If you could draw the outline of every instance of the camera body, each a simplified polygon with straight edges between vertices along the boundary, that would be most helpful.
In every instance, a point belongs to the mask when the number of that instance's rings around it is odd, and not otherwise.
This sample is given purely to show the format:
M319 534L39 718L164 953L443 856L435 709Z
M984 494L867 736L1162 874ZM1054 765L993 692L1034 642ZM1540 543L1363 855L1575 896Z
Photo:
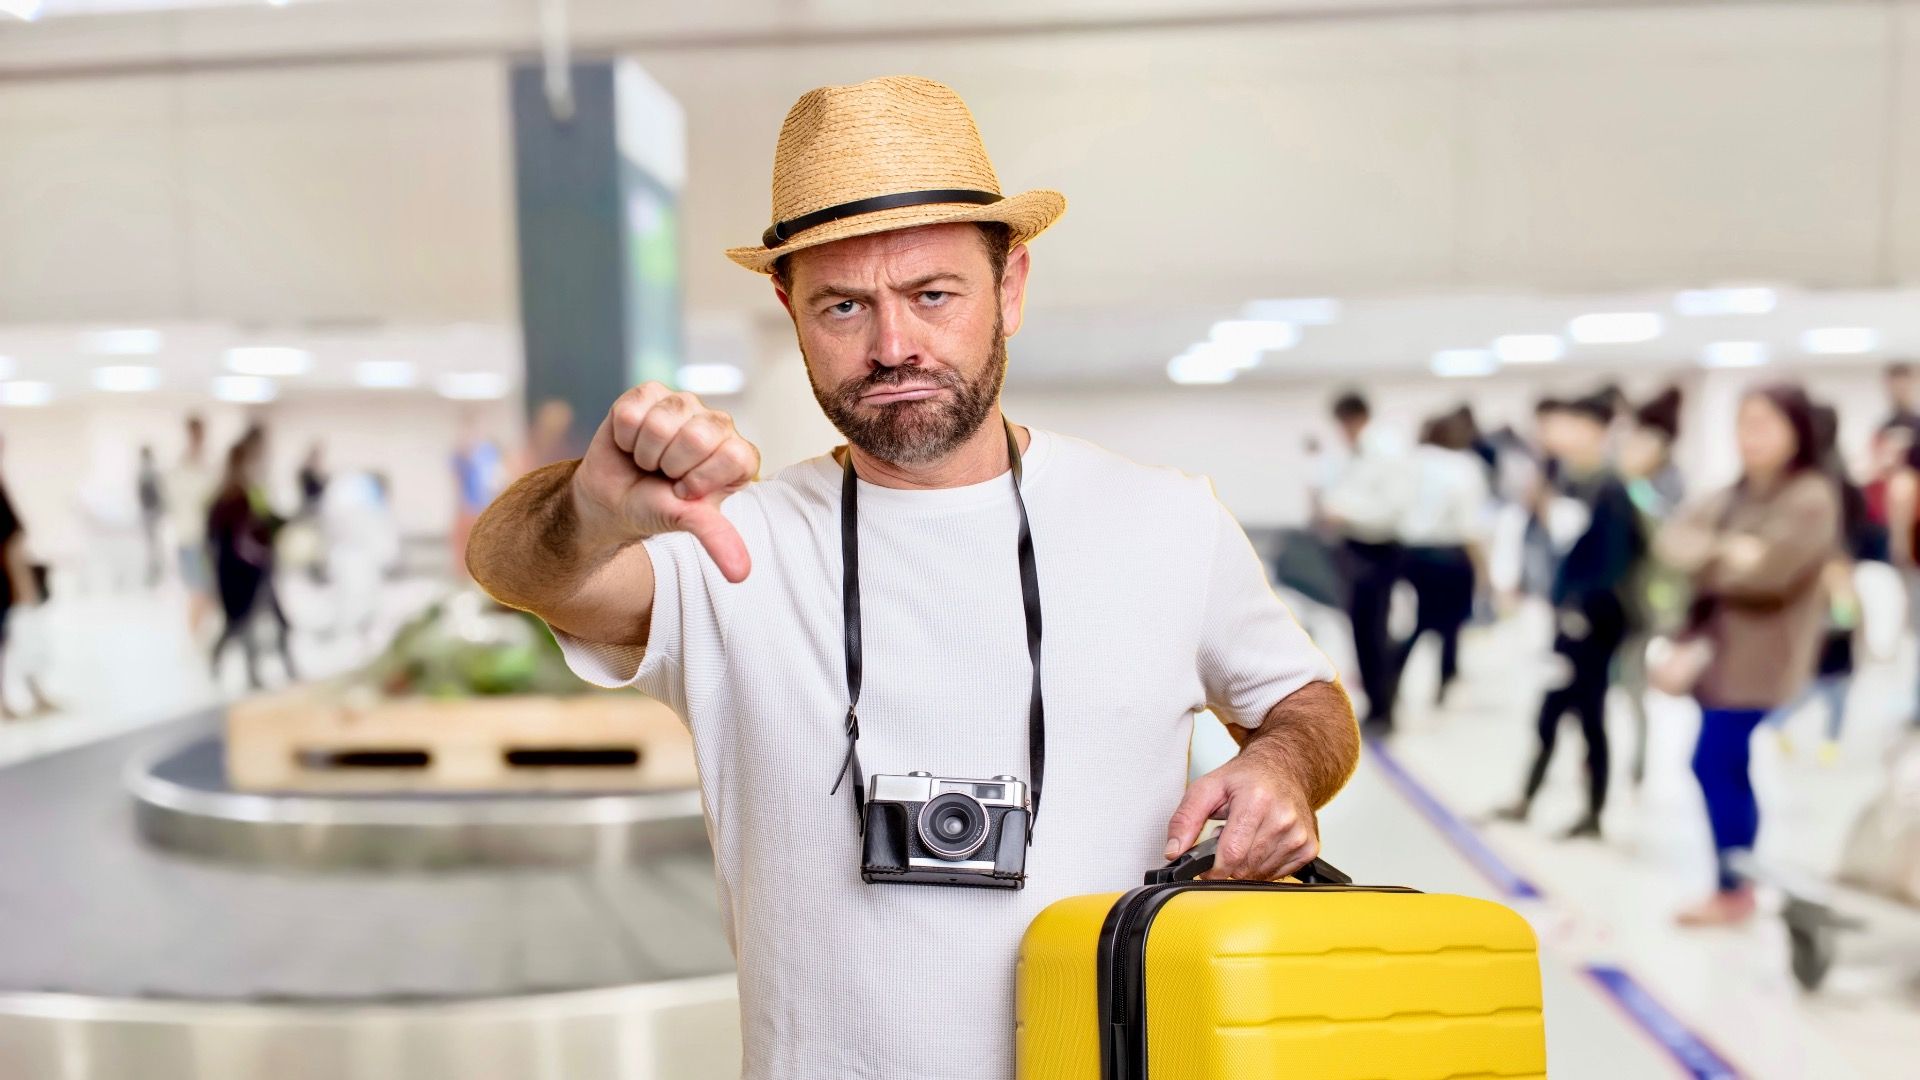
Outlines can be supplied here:
M997 776L989 780L937 777L925 772L871 776L864 814L862 878L867 882L1015 889L1024 887L1030 809L1027 784L1011 776Z

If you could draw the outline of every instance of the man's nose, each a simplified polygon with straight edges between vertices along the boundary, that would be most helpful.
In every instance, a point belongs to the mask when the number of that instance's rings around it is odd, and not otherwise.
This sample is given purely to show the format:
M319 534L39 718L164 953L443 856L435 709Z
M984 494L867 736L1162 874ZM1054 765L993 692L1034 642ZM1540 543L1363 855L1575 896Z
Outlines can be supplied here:
M876 337L873 349L873 362L882 367L915 366L924 359L915 331L914 322L900 301L891 298L877 303L875 314Z

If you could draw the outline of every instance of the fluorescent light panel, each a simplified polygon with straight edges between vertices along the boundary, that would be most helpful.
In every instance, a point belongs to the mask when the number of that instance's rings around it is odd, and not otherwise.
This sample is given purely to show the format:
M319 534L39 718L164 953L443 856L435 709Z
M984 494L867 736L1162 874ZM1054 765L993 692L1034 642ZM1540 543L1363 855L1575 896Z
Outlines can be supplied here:
M1770 351L1766 343L1754 341L1724 341L1711 343L1704 348L1700 357L1701 366L1712 368L1750 368L1764 365L1770 360Z
M0 406L15 407L32 407L43 406L51 402L54 397L51 383L35 381L9 381L0 383Z
M92 331L81 335L81 348L84 352L100 355L151 355L160 352L164 343L164 336L158 330L135 328Z
M1653 312L1620 312L1582 315L1572 320L1569 325L1569 334L1575 342L1586 344L1619 344L1643 342L1659 338L1664 332L1664 320L1660 314Z
M1437 376L1451 378L1480 377L1490 375L1499 369L1500 363L1489 349L1444 349L1433 354L1429 369Z
M505 375L489 372L457 372L443 374L435 380L436 389L442 396L458 400L481 400L498 399L505 396L510 386Z
M746 381L745 372L736 365L720 363L684 364L677 369L677 381L681 389L695 394L722 395L738 393L743 389Z
M99 390L118 393L148 392L160 386L161 376L158 368L145 365L108 365L94 368L91 374L92 385Z
M1778 296L1774 289L1763 287L1723 287L1683 291L1675 295L1674 309L1679 315L1688 316L1758 315L1772 312L1778 304Z
M228 349L225 358L227 367L232 372L243 375L287 377L305 374L311 369L313 357L311 352L297 348L274 346L250 346Z
M418 377L415 365L407 361L363 361L355 364L355 384L363 388L386 389L401 389L416 386Z
M277 395L277 386L272 379L263 376L241 375L224 375L213 378L213 394L218 400L237 403L260 403L273 400Z
M1254 353L1269 351L1284 351L1297 345L1301 336L1298 326L1290 322L1267 320L1240 319L1217 322L1209 330L1209 341L1215 344Z
M1808 330L1801 335L1800 344L1805 352L1818 355L1845 355L1871 352L1880 345L1880 337L1878 331L1872 328L1856 327L1828 327Z
M1504 365L1543 364L1559 361L1564 357L1567 347L1564 339L1554 334L1515 334L1496 337L1492 343L1492 354Z

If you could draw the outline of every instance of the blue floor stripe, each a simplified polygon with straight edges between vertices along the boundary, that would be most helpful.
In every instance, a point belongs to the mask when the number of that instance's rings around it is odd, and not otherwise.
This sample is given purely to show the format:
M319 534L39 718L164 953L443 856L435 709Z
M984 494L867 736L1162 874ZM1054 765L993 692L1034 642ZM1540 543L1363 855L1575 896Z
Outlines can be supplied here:
M1432 793L1410 775L1379 740L1369 740L1366 748L1370 757L1400 792L1447 840L1451 845L1510 899L1538 900L1542 895L1536 886L1506 863L1486 844L1472 827L1438 800Z
M1697 1080L1737 1080L1742 1074L1717 1053L1713 1048L1656 1000L1629 974L1617 967L1592 965L1583 969L1640 1027L1669 1052L1686 1072Z
M1739 1080L1741 1073L1624 970L1607 965L1589 965L1582 969L1649 1038L1665 1050L1686 1074L1699 1080ZM1380 740L1367 741L1367 755L1397 789L1460 854L1510 900L1541 900L1545 896L1534 884L1502 860L1476 831L1408 772Z

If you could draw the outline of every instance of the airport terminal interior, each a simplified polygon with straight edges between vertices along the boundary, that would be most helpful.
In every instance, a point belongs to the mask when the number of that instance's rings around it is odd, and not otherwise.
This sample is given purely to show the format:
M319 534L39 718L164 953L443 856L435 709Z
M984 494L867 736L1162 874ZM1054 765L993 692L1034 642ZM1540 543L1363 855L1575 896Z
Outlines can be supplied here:
M1318 817L1322 856L1358 881L1485 898L1518 911L1538 938L1547 1062L1552 1077L1912 1077L1920 1027L1920 0L987 0L935 7L850 0L0 0L0 818L0 1079L653 1080L741 1075L740 986L694 742L669 703L581 682L540 620L493 603L465 569L475 519L519 476L583 454L622 389L656 381L728 413L769 477L847 442L827 416L775 290L725 253L761 241L782 118L808 89L909 74L948 85L968 106L1003 191L1058 190L1068 210L1031 244L1023 322L1010 339L1001 408L1012 423L1206 479L1366 720L1358 770ZM1777 597L1709 590L1681 541L1730 529L1724 565L1761 543L1810 552ZM1193 713L1189 776L1201 777L1237 752L1218 717ZM1781 467L1827 516L1790 519L1749 498ZM1758 836L1726 807L1751 787ZM1047 510L1033 508L1044 584ZM1767 465L1770 432L1795 456Z

